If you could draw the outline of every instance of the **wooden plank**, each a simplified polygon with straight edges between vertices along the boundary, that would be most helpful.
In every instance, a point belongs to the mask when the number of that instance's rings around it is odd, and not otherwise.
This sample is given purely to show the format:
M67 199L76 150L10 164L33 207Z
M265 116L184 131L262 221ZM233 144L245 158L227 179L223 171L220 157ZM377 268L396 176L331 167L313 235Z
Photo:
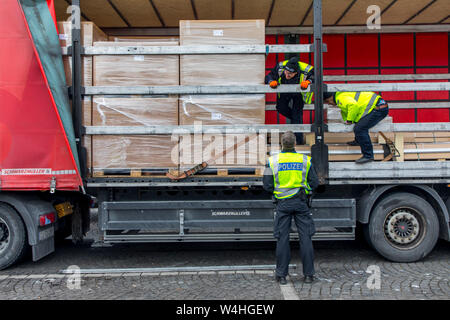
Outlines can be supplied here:
M217 171L217 175L220 176L228 176L228 169L218 169Z
M125 1L119 0L112 0L112 2L131 25L133 27L160 27L162 26L153 8L148 0L129 0Z
M126 23L123 21L113 8L108 2L107 0L90 0L88 1L81 1L81 8L82 12L94 22L97 26L102 27L127 27Z
M276 0L274 6L271 18L269 22L269 26L298 26L301 22L307 11L310 5L311 0L307 1L302 1L301 5L295 5L292 0Z
M315 134L313 133L307 133L305 136L306 145L311 146L315 144Z
M382 12L393 0L358 0L350 9L346 14L342 20L337 25L366 25L369 15L367 12L367 8L372 5L378 5Z
M404 157L404 138L402 133L396 133L394 137L394 144L395 146L399 152L399 157L394 157L394 161L401 162L403 162L405 158Z
M405 150L409 151L405 155L405 160L433 160L446 159L450 159L450 143L411 143L409 144L405 144ZM428 149L429 151L430 149L441 150L434 152L423 152ZM416 153L410 151L417 149L419 151Z
M231 16L232 10L232 5L231 0L223 0L216 2L209 0L194 0L194 4L196 9L199 20L228 20L232 18Z
M266 20L268 16L272 0L235 0L235 12L234 19L262 19Z
M420 14L408 22L408 24L420 24L433 23L437 23L449 15L450 9L450 0L438 0Z
M425 7L428 1L420 0L398 0L395 4L391 6L388 10L384 12L381 18L381 24L401 24L405 22L415 14Z
M190 0L153 0L153 2L160 14L167 27L179 27L179 20L191 20L195 19L193 11Z
M323 14L323 25L334 25L335 23L341 16L353 0L338 0L340 1L332 0L322 0ZM313 26L313 10L311 10L306 19L304 23L305 26ZM345 20L345 16L344 18L343 20Z

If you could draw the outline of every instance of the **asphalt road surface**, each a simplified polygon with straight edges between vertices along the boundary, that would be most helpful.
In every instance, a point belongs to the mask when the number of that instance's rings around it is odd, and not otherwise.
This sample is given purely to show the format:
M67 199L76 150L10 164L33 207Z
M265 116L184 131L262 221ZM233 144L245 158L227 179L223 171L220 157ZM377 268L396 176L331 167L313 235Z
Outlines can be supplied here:
M98 248L92 247L92 232L83 245L74 245L69 239L58 245L56 252L38 262L25 261L0 273L0 299L123 299L182 300L186 299L203 300L285 300L308 299L415 299L448 300L450 296L449 271L450 261L450 243L440 240L430 255L423 260L415 263L392 263L380 256L363 241L315 242L315 263L317 280L312 284L304 284L297 243L292 243L292 258L288 284L283 286L274 281L273 270L265 268L246 269L241 266L270 266L275 264L275 242L227 243L205 243L129 244ZM70 267L74 270L108 269L96 274L63 274L59 272ZM132 272L128 268L146 268ZM188 267L201 267L191 271ZM154 268L173 268L159 270ZM218 269L206 267L223 267Z

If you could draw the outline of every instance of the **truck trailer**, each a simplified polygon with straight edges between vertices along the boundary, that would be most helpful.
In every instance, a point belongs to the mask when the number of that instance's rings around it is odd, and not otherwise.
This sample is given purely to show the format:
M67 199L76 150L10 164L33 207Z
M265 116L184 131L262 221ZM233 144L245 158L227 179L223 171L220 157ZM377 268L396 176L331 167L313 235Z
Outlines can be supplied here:
M418 1L410 1L411 16L389 14L397 8L395 2L384 6L382 17L389 17L391 25L371 28L349 19L357 26L342 26L347 14L366 4L364 0L336 2L318 0L286 2L297 10L287 10L277 1L216 1L224 6L230 5L231 12L210 16L197 1L144 1L160 26L136 27L125 16L142 7L126 7L122 1L88 1L4 0L0 2L0 170L0 268L4 269L20 261L31 247L33 262L55 251L55 240L71 236L74 242L82 241L90 226L90 213L94 204L98 209L99 236L95 244L175 242L273 241L273 224L276 212L271 196L262 189L262 172L250 166L223 171L207 167L193 175L188 174L182 179L171 179L169 172L110 174L106 171L97 176L88 170L85 137L128 135L170 135L178 132L201 135L209 133L262 136L265 144L269 135L272 145L278 145L277 134L289 130L307 135L310 146L305 152L311 155L321 183L312 200L312 211L317 231L312 240L354 240L357 231L361 231L370 245L386 259L398 262L413 262L424 258L431 252L439 238L450 242L450 162L445 154L446 132L450 132L449 116L450 102L450 23L428 13L449 5L443 0L425 7ZM282 85L275 90L265 85L195 85L107 86L85 85L82 78L82 57L118 55L148 56L173 55L208 55L213 54L265 54L268 69L281 59L296 54L314 64L315 79L310 88L304 91L297 85ZM112 126L86 125L83 121L83 99L97 95L118 96L201 95L267 95L266 124L197 126L193 125L162 125ZM163 19L167 11L184 19L202 20L219 18L233 20L245 16L249 8L258 8L251 18L265 18L266 43L259 45L226 45L82 46L81 21L104 14L104 19L119 19L118 27L103 21L103 29L108 35L125 37L160 36L177 36L179 30ZM326 143L330 137L352 132L352 127L330 121L323 99L323 91L370 91L403 94L411 98L400 98L390 104L393 122L384 122L371 129L372 133L392 133L394 142L384 140L379 156L385 160L359 165L351 161L330 161L332 154L340 153ZM315 92L314 104L305 106L305 124L283 124L270 101L275 95L282 92ZM408 150L404 144L407 135L425 131L442 143L435 148ZM61 50L56 18L69 4L72 24L70 44ZM413 60L412 65L397 65L385 57L400 44L405 61ZM63 56L71 57L72 79L67 83L63 63ZM418 59L428 50L437 52L431 62ZM443 154L434 160L421 155L431 152ZM416 154L416 160L404 160L409 154ZM410 23L421 18L428 24ZM292 230L291 239L296 240L298 235ZM265 156L277 151L265 149Z

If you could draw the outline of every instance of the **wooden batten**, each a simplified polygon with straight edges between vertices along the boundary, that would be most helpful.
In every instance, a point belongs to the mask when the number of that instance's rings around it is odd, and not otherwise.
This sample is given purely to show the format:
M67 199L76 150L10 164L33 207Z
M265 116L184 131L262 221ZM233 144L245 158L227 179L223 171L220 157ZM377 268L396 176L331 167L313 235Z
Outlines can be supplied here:
M155 6L160 14L162 19L164 22L166 27L178 27L179 23L179 20L191 20L195 18L192 6L190 0L152 0Z
M351 3L353 0L338 0L340 1L332 0L322 0L323 14L323 25L334 25ZM314 17L313 10L311 10L308 15L304 23L305 26L313 26Z
M432 4L422 12L414 18L409 21L408 24L422 24L437 23L448 16L450 11L450 1L446 0L438 0ZM425 5L423 2L422 4L424 7Z
M151 4L148 0L113 0L111 1L119 11L129 23L132 27L163 27L156 13Z
M269 22L269 26L299 26L307 12L309 7L308 1L306 1L301 5L293 5L292 0L277 0L274 5L270 21Z
M127 27L126 23L114 9L107 0L91 0L87 1L81 1L81 11L90 19L97 25L101 27Z
M228 20L232 18L232 0L224 0L214 3L209 0L195 0L194 3L197 14L198 20Z

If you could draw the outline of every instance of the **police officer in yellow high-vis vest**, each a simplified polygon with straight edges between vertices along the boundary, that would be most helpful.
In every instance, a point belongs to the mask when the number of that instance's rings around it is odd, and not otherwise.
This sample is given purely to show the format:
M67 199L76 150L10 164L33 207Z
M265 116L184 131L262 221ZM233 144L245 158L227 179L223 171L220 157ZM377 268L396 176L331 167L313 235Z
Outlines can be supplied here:
M373 161L374 159L373 146L369 134L369 129L376 125L388 115L389 110L387 102L379 95L373 92L335 92L337 93L324 92L324 103L336 106L340 108L343 120L347 125L355 124L353 131L355 135L355 141L349 142L348 145L359 145L363 156L355 161L357 164L361 164Z
M310 157L304 154L296 153L295 148L295 136L293 132L289 131L282 135L281 141L282 147L281 153L270 157L263 178L263 186L266 191L273 193L276 200L276 217L274 227L274 236L277 240L276 253L277 264L276 269L276 280L282 284L287 284L286 277L288 274L288 268L291 257L290 252L289 237L291 226L291 221L293 216L299 234L300 250L300 254L303 265L304 283L310 283L314 281L314 255L312 243L312 237L315 232L314 222L312 218L312 214L308 204L308 197L319 185L319 181Z
M288 60L277 63L279 64L265 77L265 83L270 85L272 88L276 88L281 84L299 84L304 91L314 81L314 75L313 66L303 62L300 62L296 56ZM277 95L277 100L276 107L278 112L289 119L290 119L292 124L299 124L303 123L303 112L304 104L310 104L312 100L313 92L305 92L303 93L282 93ZM303 133L296 133L297 140L297 144L303 144ZM292 100L292 107L288 106Z

